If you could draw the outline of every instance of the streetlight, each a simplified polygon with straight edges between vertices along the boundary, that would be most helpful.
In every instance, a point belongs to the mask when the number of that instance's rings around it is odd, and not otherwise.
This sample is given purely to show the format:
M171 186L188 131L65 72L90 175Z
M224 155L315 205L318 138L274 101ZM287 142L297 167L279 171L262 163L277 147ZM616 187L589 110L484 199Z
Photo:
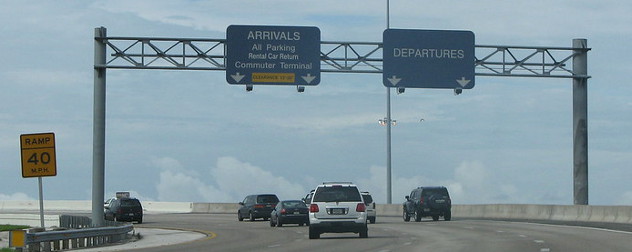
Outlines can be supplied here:
M389 121L389 120L386 116L385 118L381 119L378 120L378 123L382 126L387 126L387 124ZM397 125L397 121L395 120L390 120L391 124L392 126L396 126Z

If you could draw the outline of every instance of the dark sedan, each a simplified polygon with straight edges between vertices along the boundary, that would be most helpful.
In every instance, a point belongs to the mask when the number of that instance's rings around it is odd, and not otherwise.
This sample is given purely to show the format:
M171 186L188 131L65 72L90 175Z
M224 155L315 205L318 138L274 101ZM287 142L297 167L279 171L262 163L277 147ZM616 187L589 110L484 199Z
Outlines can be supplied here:
M277 226L280 227L285 224L297 224L300 226L302 226L309 223L308 214L309 210L307 206L303 201L299 200L286 200L278 203L276 207L272 211L270 219L270 226L273 227Z

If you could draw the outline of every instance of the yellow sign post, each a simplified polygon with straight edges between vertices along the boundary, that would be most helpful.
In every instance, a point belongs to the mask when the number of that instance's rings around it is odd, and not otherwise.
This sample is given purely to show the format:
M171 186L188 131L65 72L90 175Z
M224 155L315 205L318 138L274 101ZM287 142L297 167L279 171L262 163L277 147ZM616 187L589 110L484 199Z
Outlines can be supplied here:
M40 217L41 227L44 228L43 201L43 195L42 176L57 176L56 165L55 142L55 136L52 132L50 133L26 134L20 135L21 154L22 166L22 176L25 178L34 177L38 177L39 191Z
M26 245L26 231L24 230L11 230L9 234L9 246L12 247L25 247Z
M22 175L24 178L31 177L56 176L55 138L54 133L41 133L37 134L24 134L20 135L22 164Z

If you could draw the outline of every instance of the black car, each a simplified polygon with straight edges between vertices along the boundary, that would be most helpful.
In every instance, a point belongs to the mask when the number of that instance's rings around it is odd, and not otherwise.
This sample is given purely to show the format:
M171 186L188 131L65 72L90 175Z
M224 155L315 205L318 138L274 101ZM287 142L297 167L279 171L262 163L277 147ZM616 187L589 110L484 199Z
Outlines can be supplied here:
M268 220L272 211L276 206L279 201L278 197L274 194L258 194L256 195L249 195L241 202L239 202L240 207L237 214L239 221L243 221L244 218L249 218L250 221L253 221L258 218L263 218L264 220Z
M409 221L412 216L416 222L420 222L422 217L431 216L434 221L439 220L440 215L447 221L451 220L451 200L448 191L446 187L419 187L412 190L409 196L405 196L406 200L403 205L403 217L404 221Z
M105 208L104 217L106 220L119 221L135 221L139 223L139 224L143 222L143 209L141 204L139 200L135 198L117 198L111 200L108 205L103 208Z
M280 227L286 224L297 224L300 226L302 226L309 223L308 217L309 210L307 206L303 201L299 200L287 200L283 201L280 201L271 213L270 222L270 226L273 227L275 226Z

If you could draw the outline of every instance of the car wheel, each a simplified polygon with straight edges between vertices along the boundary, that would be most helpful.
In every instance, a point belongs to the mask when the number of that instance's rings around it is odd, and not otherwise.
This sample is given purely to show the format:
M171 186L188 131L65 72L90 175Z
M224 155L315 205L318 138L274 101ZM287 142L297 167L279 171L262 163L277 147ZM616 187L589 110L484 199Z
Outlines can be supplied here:
M409 222L410 220L410 216L404 208L403 211L403 219L405 222Z
M276 223L274 223L272 218L271 217L269 223L270 221L270 226L273 227L277 226L274 224Z
M255 218L252 212L250 212L249 215L249 220L251 221L255 221Z
M433 215L432 217L433 221L438 221L439 219L439 215Z
M242 217L240 212L238 210L237 216L238 214L238 221L243 221L243 217Z
M422 217L420 210L416 210L414 216L415 222L420 222Z
M297 225L301 226L304 226L305 223L300 223Z
M314 227L313 229L311 225L309 229L309 239L318 239L320 238L320 234Z
M137 222L138 224L142 224L143 222L142 218L138 219Z
M446 221L450 221L451 219L451 211L448 211L444 213L444 220Z
M359 232L359 237L362 238L368 238L368 227L365 226L365 228Z
M369 221L371 224L375 224L376 220L376 218L374 217L369 220Z
M282 227L283 225L281 219L282 218L277 218L277 219L276 223L277 227Z

